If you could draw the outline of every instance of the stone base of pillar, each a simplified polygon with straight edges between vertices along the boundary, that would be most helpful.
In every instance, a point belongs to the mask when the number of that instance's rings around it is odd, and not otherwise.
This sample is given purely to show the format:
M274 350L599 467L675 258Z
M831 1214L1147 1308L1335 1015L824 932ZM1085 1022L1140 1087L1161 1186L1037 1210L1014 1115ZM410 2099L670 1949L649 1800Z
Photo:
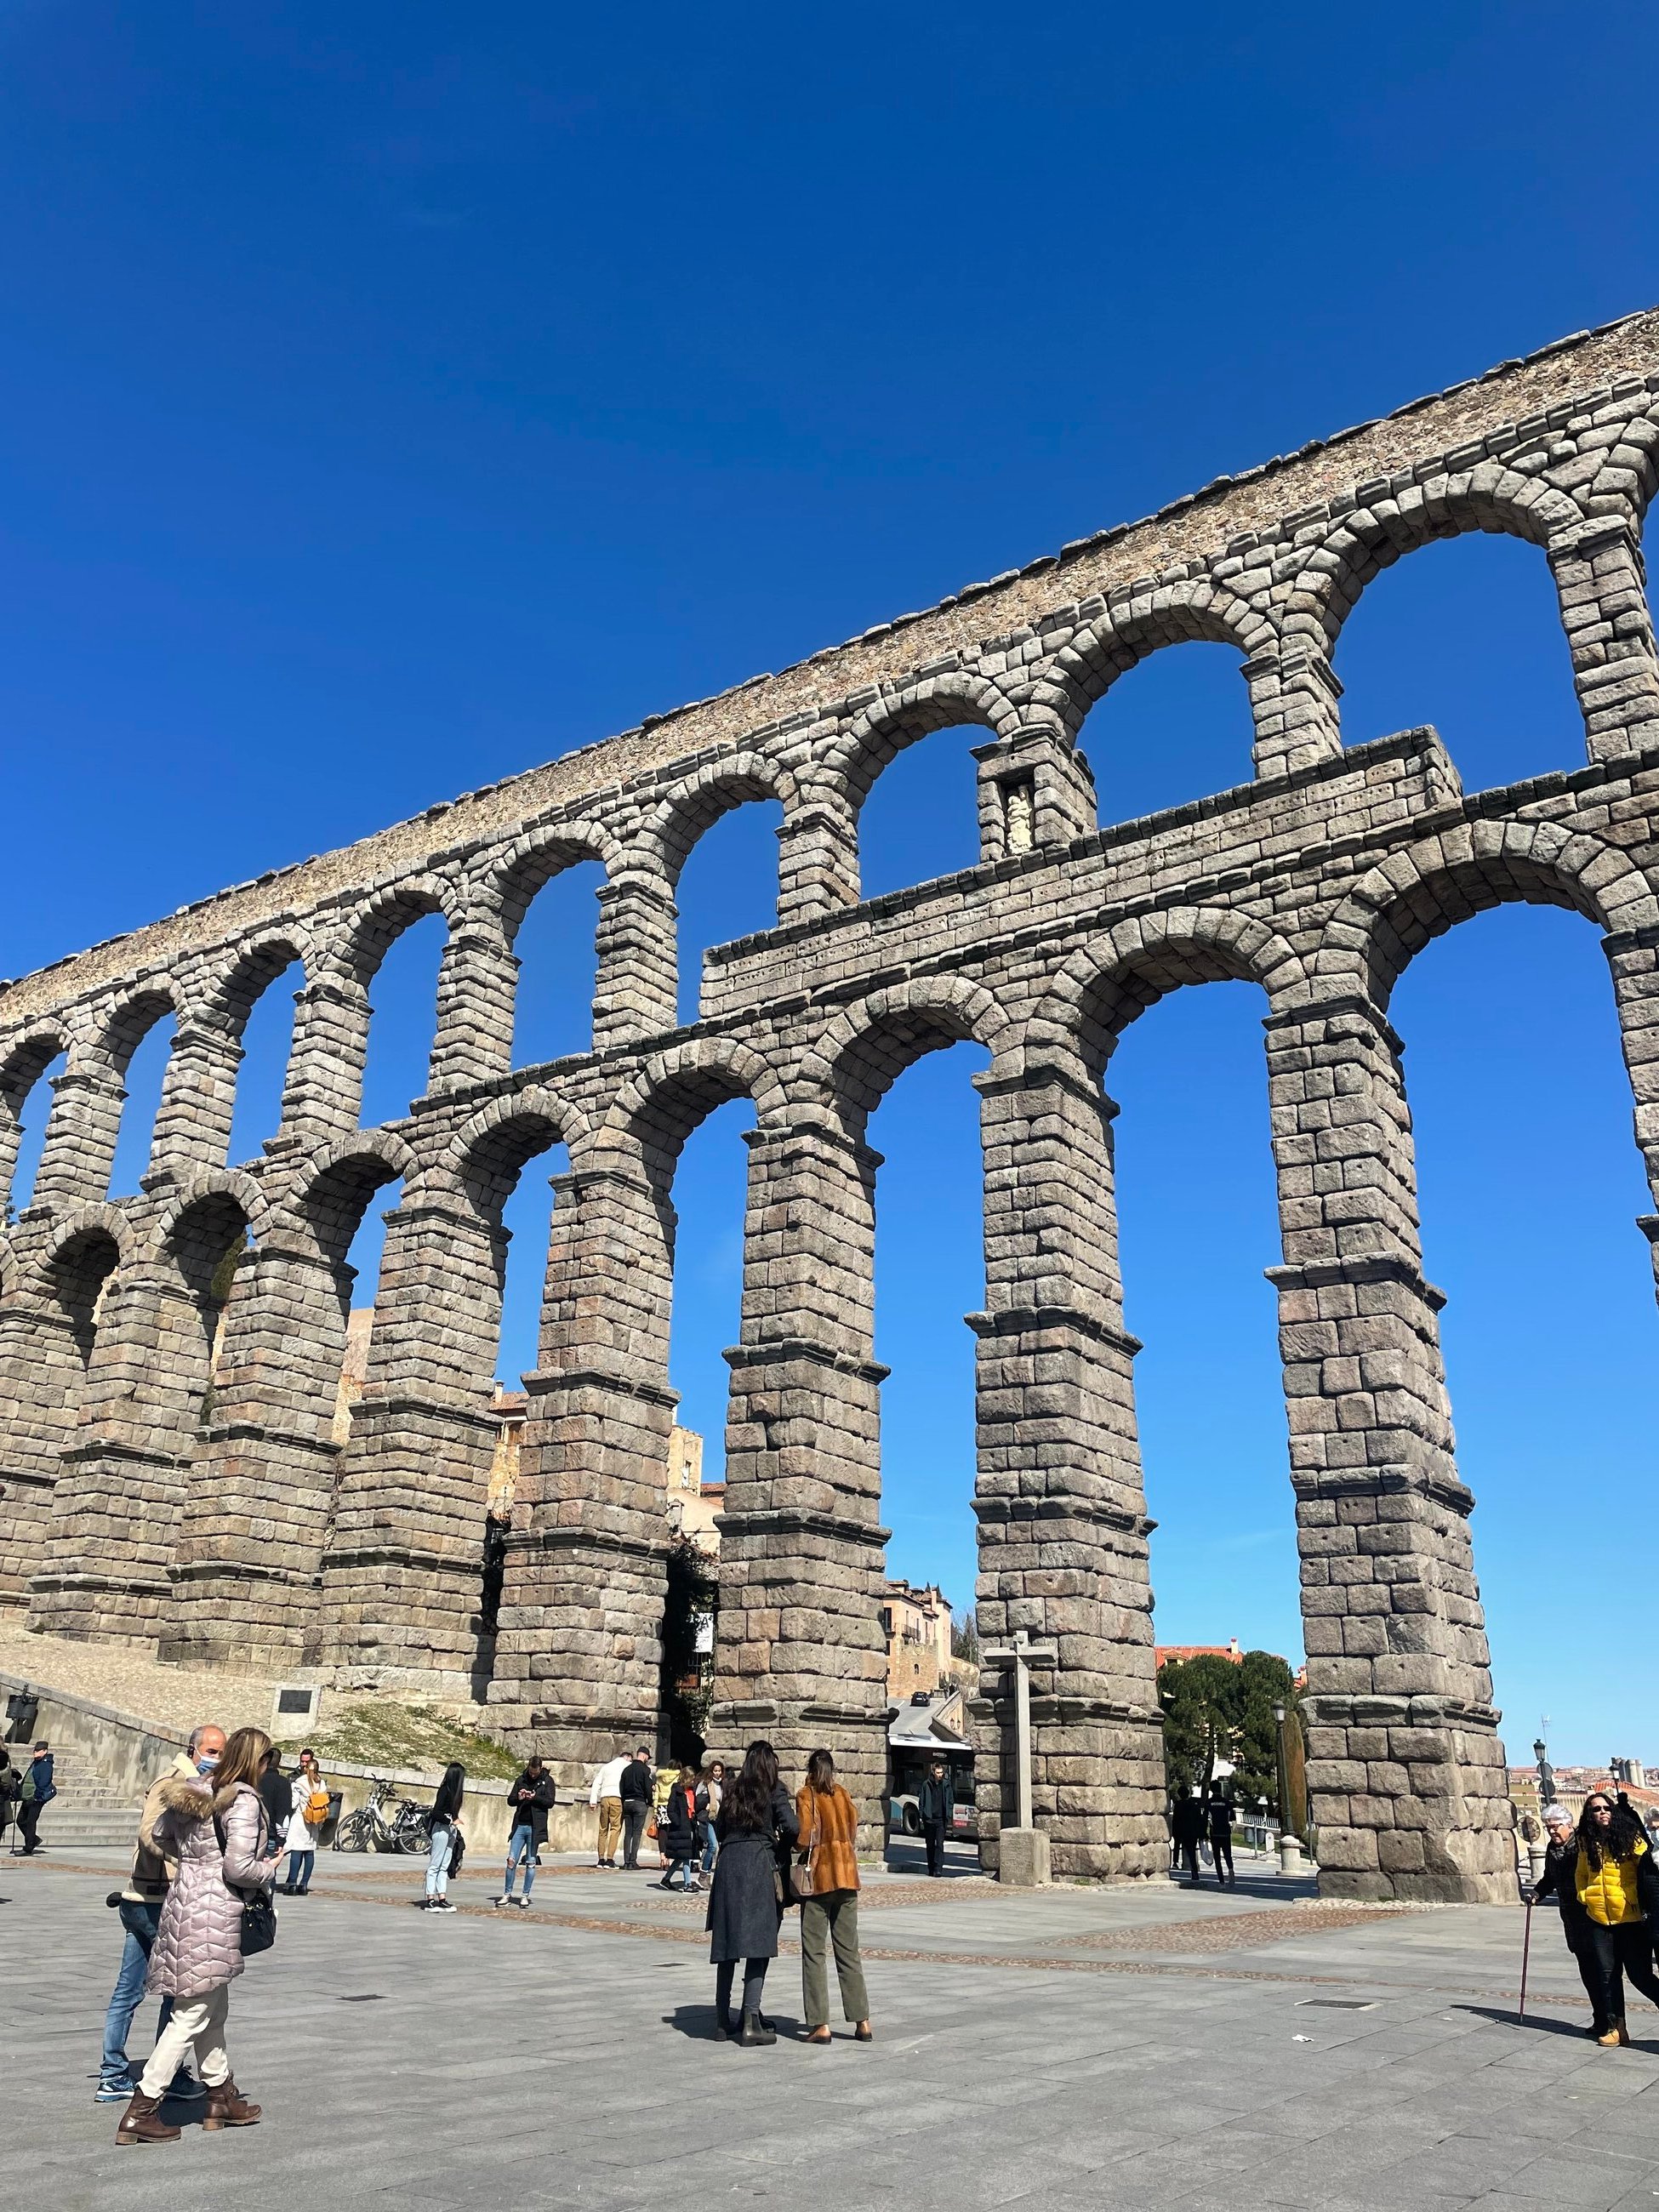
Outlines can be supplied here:
M884 1854L888 1830L889 1773L886 1715L823 1702L786 1707L772 1701L733 1698L714 1704L708 1725L709 1755L723 1759L730 1774L740 1765L750 1741L769 1741L778 1758L781 1781L793 1797L805 1784L808 1759L814 1750L827 1749L834 1759L836 1780L852 1798L859 1816L857 1849L860 1857L879 1862Z
M1002 1829L998 1838L998 1877L1004 1887L1028 1888L1048 1886L1052 1879L1050 1838L1041 1829Z
M70 1571L40 1573L31 1579L27 1625L31 1631L82 1641L130 1647L154 1654L159 1632L169 1617L173 1595L165 1577L125 1577Z
M339 1690L398 1687L442 1698L483 1698L494 1665L495 1639L481 1616L481 1563L385 1543L330 1553L325 1604L300 1646L302 1663L326 1668L331 1686Z
M1121 1881L1158 1878L1167 1874L1169 1853L1162 1722L1120 1710L1091 1711L1086 1700L1037 1697L1031 1701L1036 1749L1033 1763L1033 1810L1048 1844L1054 1875L1073 1880ZM1001 1810L1016 1811L1012 1717L1000 1729L1000 1700L980 1699L970 1707L978 1754L975 1795L981 1867L1000 1872ZM999 1771L995 1748L1000 1740L1008 1747L1003 1771Z
M562 1792L586 1789L593 1767L636 1747L658 1745L660 1682L660 1632L666 1583L666 1545L612 1539L593 1531L556 1528L509 1533L506 1549L505 1586L487 1704L491 1732L505 1735L519 1750L540 1753Z
M175 1601L157 1638L157 1657L170 1663L210 1667L225 1671L269 1674L307 1663L307 1654L316 1650L320 1627L319 1575L246 1559L202 1558L186 1564L175 1562L169 1574Z
M1321 1695L1308 1700L1309 1771L1321 1895L1338 1899L1460 1903L1512 1903L1516 1891L1513 1816L1496 1715L1491 1708L1463 1709L1436 1698Z

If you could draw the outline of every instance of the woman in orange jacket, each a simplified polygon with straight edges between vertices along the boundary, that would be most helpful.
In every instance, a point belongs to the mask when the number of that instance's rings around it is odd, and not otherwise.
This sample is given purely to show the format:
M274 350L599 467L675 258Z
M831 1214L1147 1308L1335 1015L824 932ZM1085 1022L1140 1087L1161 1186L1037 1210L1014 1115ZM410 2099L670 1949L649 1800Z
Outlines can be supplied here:
M836 1780L831 1753L820 1748L810 1756L806 1784L798 1795L799 1847L811 1872L811 1892L801 1900L801 1945L804 1995L810 2043L830 2043L826 1952L832 1946L844 2018L854 2023L857 2040L872 2040L858 1937L857 1900L860 1881L856 1855L857 1811L848 1792Z
M1595 1792L1585 1802L1578 1827L1578 1850L1573 1877L1577 1901L1587 1917L1587 1956L1601 1978L1601 1991L1596 2014L1606 2025L1596 2040L1606 2048L1630 2043L1617 1986L1620 1972L1659 2008L1659 1978L1655 1972L1655 1929L1659 1927L1659 1872L1638 1815L1625 1803L1615 1804L1605 1793Z

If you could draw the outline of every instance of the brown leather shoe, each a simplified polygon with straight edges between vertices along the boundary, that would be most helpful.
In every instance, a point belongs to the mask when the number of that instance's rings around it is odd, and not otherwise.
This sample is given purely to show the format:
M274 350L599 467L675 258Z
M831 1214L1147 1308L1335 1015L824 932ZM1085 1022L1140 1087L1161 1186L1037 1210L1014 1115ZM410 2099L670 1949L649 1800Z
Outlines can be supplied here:
M242 2098L233 2079L228 2077L223 2083L210 2088L205 2111L201 2124L204 2131L214 2131L228 2126L240 2126L258 2124L262 2117L262 2107Z
M182 2130L177 2126L165 2122L159 2117L162 2099L147 2097L141 2092L135 2092L118 2126L117 2143L150 2143L179 2140Z

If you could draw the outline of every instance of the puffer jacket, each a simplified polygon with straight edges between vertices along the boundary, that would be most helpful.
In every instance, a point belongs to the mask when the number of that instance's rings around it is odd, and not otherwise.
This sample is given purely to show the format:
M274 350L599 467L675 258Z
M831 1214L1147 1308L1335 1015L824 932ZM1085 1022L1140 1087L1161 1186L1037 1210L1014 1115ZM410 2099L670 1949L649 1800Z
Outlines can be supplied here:
M1644 1840L1637 1840L1628 1856L1616 1859L1604 1845L1599 1866L1591 1866L1588 1850L1579 1850L1574 1872L1577 1900L1593 1923L1609 1927L1629 1925L1659 1914L1659 1878L1656 1878L1653 1857Z
M177 1858L178 1869L162 1906L145 1985L149 1992L183 2000L202 1996L241 1973L240 1921L244 1892L267 1889L275 1882L276 1861L264 1856L267 1817L258 1791L244 1782L217 1791L168 1776L161 1785L163 1809L155 1830L158 1848ZM216 1814L226 1836L222 1856L215 1827Z

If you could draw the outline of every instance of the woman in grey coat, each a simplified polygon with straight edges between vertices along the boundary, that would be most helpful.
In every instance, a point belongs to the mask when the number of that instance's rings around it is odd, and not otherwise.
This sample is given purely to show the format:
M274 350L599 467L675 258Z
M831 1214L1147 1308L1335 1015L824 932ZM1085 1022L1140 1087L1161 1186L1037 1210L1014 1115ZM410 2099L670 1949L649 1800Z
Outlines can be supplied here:
M267 1817L256 1784L271 1741L258 1729L242 1729L230 1735L216 1771L197 1780L169 1776L161 1785L162 1812L155 1826L156 1846L179 1863L162 1905L146 1982L149 1991L173 1997L173 2008L118 2129L118 2142L138 2144L178 2139L181 2130L160 2118L160 2106L180 2063L192 2046L208 2097L202 2124L205 2131L258 2123L262 2109L240 2096L223 2044L230 1982L242 1972L241 1917L245 1895L272 1887L276 1863L267 1852Z
M731 2000L736 1963L744 1961L741 2027L736 2039L744 2047L774 2044L776 2037L760 2010L767 1966L777 1953L789 1851L799 1831L795 1808L780 1782L777 1758L769 1742L751 1743L737 1778L727 1789L715 1824L720 1844L706 1923L711 1936L711 1961L717 1965L717 2013L721 2035L733 2034Z

